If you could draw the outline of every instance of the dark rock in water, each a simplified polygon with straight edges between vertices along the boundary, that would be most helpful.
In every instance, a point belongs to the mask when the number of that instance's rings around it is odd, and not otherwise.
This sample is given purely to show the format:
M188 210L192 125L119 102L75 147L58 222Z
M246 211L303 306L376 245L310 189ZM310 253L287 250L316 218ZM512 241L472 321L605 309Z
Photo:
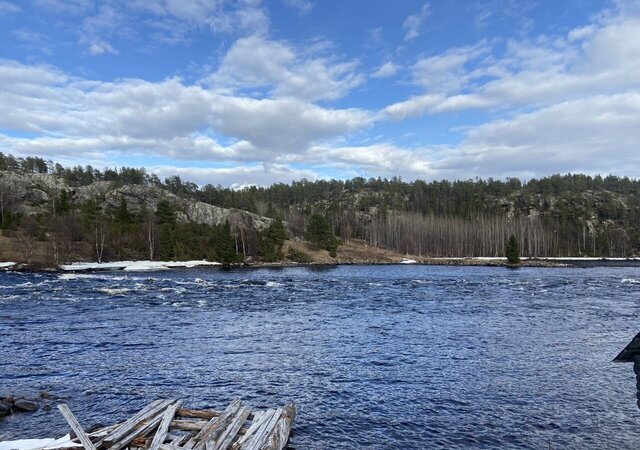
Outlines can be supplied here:
M11 404L3 401L0 401L0 417L4 417L10 415L11 413Z
M24 399L17 399L14 404L14 408L19 411L23 411L28 412L36 411L38 408L38 404L35 402L30 400Z
M40 398L44 399L48 399L49 400L54 398L54 396L50 393L46 391L42 391L40 394Z

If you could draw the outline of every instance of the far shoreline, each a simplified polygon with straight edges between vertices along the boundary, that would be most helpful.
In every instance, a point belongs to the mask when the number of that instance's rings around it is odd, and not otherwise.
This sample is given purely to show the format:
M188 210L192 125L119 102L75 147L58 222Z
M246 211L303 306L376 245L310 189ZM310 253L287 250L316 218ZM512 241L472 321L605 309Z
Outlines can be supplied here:
M0 271L11 272L56 273L78 273L115 272L136 273L198 269L249 269L307 267L312 268L347 266L447 266L470 267L500 267L513 269L522 268L584 268L607 267L640 267L640 258L604 258L582 257L522 258L520 263L515 265L507 263L506 258L494 257L440 257L426 258L422 257L417 259L405 259L400 261L374 260L344 261L345 260L300 262L286 260L271 262L255 261L248 263L240 263L225 265L219 263L203 261L168 262L152 261L155 266L140 269L132 268L127 269L125 262L118 261L108 262L100 264L80 261L55 267L15 262L0 262ZM131 261L131 263L143 263L147 261ZM79 268L70 268L75 264Z

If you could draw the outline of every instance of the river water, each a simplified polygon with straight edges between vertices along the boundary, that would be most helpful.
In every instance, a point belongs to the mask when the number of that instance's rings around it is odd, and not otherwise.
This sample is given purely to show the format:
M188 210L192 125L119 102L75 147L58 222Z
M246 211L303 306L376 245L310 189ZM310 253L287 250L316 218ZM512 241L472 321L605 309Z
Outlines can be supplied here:
M244 269L227 271L216 269L147 273L43 274L0 273L0 393L36 394L43 390L63 398L84 425L122 420L158 397L179 397L189 406L222 408L236 397L261 408L295 400L299 409L290 446L299 449L476 448L585 449L640 448L640 416L635 397L635 379L631 365L610 362L640 329L640 268L565 269L411 266L343 266L331 268ZM60 436L68 431L56 408L0 419L0 436L6 439Z

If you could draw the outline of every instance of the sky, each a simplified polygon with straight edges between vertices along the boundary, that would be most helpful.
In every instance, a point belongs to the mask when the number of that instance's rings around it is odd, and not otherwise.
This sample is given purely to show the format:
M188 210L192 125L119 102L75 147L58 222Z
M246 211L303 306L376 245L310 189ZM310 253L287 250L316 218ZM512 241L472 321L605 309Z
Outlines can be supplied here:
M238 187L306 179L398 176L407 179L531 178L570 172L612 174L640 177L640 0L431 0L235 0L0 0L0 151L18 156L36 155L67 165L90 164L95 167L142 166L161 176L175 175L199 183Z

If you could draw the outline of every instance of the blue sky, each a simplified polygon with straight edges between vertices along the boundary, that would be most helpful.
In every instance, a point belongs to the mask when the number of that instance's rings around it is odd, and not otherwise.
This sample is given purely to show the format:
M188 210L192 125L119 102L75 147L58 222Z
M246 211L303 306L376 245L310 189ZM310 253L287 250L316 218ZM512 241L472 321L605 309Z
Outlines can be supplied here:
M614 173L636 177L640 175L640 4L637 0L596 1L448 0L437 1L225 0L0 0L0 150L18 155L38 155L67 164L91 164L98 167L126 165L144 166L162 176L176 174L197 182L237 186L329 177L401 176L405 179L537 177L559 172Z

